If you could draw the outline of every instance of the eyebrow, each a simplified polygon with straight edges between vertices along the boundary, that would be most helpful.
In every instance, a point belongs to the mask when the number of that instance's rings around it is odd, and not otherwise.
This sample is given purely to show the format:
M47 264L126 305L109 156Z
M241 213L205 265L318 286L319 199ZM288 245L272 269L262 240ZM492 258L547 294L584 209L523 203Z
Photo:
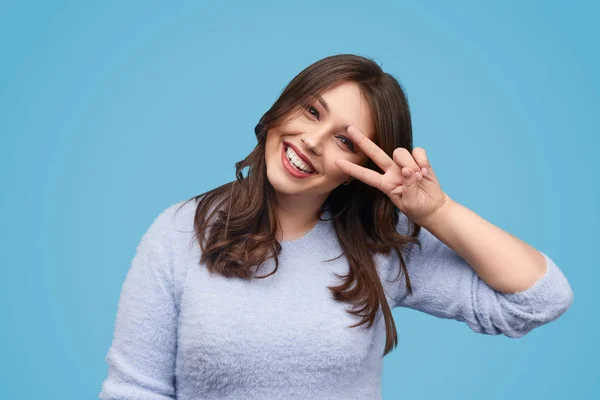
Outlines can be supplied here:
M327 103L322 97L320 94L316 94L315 96L316 98L321 104L328 114L330 111L329 107ZM345 124L344 126L343 124L343 129L346 130L348 129L349 125Z
M317 99L321 104L325 110L326 110L328 114L330 110L329 109L328 105L325 101L320 94L316 94L315 96Z

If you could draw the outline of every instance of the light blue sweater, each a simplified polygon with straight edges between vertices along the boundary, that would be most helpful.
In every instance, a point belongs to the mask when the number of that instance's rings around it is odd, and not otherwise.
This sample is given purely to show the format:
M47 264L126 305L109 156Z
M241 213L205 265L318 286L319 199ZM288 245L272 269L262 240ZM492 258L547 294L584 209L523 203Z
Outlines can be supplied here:
M282 242L279 270L268 278L248 281L212 275L199 263L200 249L192 237L195 204L192 200L176 213L182 202L170 206L157 217L141 239L122 288L111 347L106 356L108 375L102 386L99 399L133 399L156 400L176 399L295 400L380 399L385 333L383 317L371 328L347 328L359 320L345 310L350 305L334 301L327 286L340 283L333 273L346 274L349 267L344 256L328 264L322 261L339 256L341 250L331 223L322 221L300 239ZM407 264L414 294L407 297L404 279L389 283L399 269L397 256L376 256L377 266L392 307L409 307L439 317L463 321L475 332L516 338L561 316L573 302L573 292L565 276L546 254L547 272L534 286L524 292L504 294L490 288L465 261L423 227L419 237L423 245L422 253L414 246L414 255ZM407 219L403 214L397 229L408 235ZM270 272L275 264L270 261L260 273Z

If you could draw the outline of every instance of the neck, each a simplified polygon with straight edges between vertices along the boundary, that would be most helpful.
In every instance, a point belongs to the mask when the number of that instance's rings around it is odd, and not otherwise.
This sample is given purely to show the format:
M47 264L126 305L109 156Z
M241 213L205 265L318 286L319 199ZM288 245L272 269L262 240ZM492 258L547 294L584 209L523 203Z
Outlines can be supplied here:
M276 208L276 212L279 223L279 227L277 236L279 240L293 240L302 236L313 228L318 221L319 211L327 196L320 198L301 196L303 195L288 195L277 193L276 196L277 201Z

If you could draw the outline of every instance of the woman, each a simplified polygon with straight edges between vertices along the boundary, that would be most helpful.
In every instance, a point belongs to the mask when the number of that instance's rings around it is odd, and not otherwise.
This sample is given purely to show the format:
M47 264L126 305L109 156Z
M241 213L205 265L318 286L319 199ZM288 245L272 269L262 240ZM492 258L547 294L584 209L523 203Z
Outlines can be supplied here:
M236 180L184 202L174 204L159 215L141 240L121 292L113 342L106 357L109 368L100 399L380 399L383 358L398 342L391 308L408 307L439 317L464 321L474 332L517 338L563 314L572 303L573 293L564 275L549 257L476 215L444 194L423 148L413 149L409 106L400 84L370 59L352 55L333 55L311 65L292 80L255 128L258 144L246 159L236 164Z

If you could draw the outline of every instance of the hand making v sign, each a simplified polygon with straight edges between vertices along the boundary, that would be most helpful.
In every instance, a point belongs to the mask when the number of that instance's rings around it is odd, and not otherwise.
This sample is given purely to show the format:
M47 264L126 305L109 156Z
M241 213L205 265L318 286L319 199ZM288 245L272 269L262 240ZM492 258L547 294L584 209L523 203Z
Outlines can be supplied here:
M363 182L380 190L387 195L398 208L403 213L411 220L420 225L428 218L446 207L452 201L442 190L423 148L414 148L412 156L407 149L399 147L394 150L392 159L380 148L355 127L350 125L347 131L353 142L361 148L365 154L379 166L384 172L383 174L342 159L335 161L336 166L351 176Z

